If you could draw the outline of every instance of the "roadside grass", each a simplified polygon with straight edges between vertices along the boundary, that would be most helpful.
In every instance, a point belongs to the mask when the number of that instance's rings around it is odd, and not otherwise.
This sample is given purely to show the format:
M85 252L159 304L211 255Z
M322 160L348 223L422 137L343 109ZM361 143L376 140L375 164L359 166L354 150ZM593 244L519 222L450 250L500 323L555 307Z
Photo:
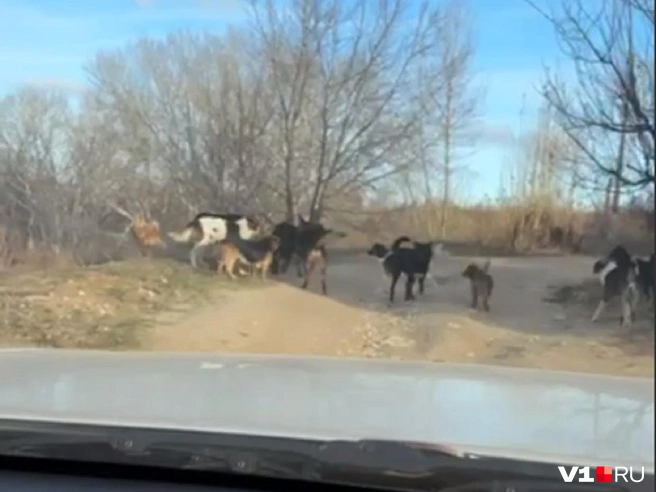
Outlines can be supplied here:
M267 284L250 278L231 281L209 270L194 270L188 265L169 260L137 259L89 267L68 267L13 274L10 270L0 273L0 344L13 347L26 346L120 350L139 348L143 333L160 313L170 311L187 311L212 299L216 303L217 291L256 288Z

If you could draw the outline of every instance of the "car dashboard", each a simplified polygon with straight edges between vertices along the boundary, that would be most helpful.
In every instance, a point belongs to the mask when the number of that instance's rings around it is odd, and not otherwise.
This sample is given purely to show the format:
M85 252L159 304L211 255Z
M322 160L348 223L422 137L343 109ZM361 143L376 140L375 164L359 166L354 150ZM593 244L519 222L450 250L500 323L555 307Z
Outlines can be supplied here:
M216 491L227 492L266 492L287 490L295 485L311 488L318 492L354 492L366 490L401 490L394 487L373 487L272 478L242 474L234 474L189 470L161 469L150 467L82 462L67 462L28 458L1 457L0 462L0 490L17 490L35 492L117 491L134 492L150 491L165 492L189 491L194 492ZM444 492L482 492L504 490L512 490L516 492L575 492L579 490L602 490L597 487L578 487L584 484L556 484L552 483L508 484L491 482L479 483L464 486L458 486L435 489ZM654 492L654 475L647 475L641 483L621 484L603 484L607 492ZM408 487L403 490L428 490L423 487Z
M17 490L33 492L119 491L124 492L175 492L179 491L202 492L210 491L233 492L245 491L254 492L269 492L277 490L286 490L291 486L298 485L318 491L351 492L367 490L377 490L367 487L309 482L241 474L233 474L191 470L180 470L154 467L82 462L3 456L0 460L0 490Z

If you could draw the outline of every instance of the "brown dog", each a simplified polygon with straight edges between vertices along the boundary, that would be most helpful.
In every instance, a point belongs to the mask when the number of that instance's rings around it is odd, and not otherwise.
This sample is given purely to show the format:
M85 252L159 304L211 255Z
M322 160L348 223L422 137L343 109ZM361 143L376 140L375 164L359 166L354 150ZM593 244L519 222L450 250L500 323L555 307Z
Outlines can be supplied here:
M143 256L151 256L153 248L157 247L161 248L165 248L166 246L161 237L159 223L154 220L149 220L138 214L134 219L131 229L132 233L136 239L140 250Z
M462 273L462 276L470 280L472 301L471 308L477 309L479 297L481 299L484 310L489 312L489 299L492 293L494 284L492 276L487 273L490 265L490 261L488 261L481 267L474 263L469 264Z
M251 275L253 275L255 270L259 270L262 279L265 279L273 260L273 255L280 245L280 239L276 236L268 236L263 238L254 240L247 240L239 238L233 238L222 243L221 248L221 259L218 266L218 272L224 271L232 280L237 277L233 274L233 270L237 262L242 262L251 266Z

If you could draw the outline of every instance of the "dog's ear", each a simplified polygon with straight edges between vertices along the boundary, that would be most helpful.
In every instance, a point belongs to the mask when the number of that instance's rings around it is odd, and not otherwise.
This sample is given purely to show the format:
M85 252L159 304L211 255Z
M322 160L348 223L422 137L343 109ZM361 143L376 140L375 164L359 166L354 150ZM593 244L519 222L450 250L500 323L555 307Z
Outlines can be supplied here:
M308 223L303 217L300 213L298 215L297 213L298 223L300 225L304 225Z

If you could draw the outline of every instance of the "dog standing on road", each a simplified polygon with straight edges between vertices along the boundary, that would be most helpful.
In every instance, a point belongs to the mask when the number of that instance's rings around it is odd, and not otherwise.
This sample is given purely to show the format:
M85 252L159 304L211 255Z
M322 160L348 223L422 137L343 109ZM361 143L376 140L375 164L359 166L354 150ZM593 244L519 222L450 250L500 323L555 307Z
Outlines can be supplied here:
M409 250L413 253L409 253L413 259L414 266L413 268L415 277L419 286L419 293L424 295L426 277L430 274L430 265L435 252L441 252L443 247L442 242L435 245L431 242L425 242L413 241L407 236L401 236L392 243L390 250L393 252L400 250Z
M488 272L490 264L489 259L481 268L475 263L470 263L462 273L462 276L469 279L470 283L472 301L471 306L473 309L477 309L479 298L485 311L490 311L489 302L492 292L494 286L494 282L492 276Z
M635 315L639 294L639 266L631 257L625 248L617 245L610 253L607 258L595 262L593 266L593 273L598 276L603 289L602 297L591 319L593 323L597 321L609 302L616 297L620 297L622 308L622 315L619 321L622 327L630 327L635 320Z
M389 300L390 304L394 302L396 284L403 273L406 276L405 301L414 300L413 287L417 272L417 265L415 259L415 252L413 248L407 248L403 247L395 249L389 249L381 243L375 243L366 254L378 258L382 264L385 275L391 278L391 283L389 293Z

